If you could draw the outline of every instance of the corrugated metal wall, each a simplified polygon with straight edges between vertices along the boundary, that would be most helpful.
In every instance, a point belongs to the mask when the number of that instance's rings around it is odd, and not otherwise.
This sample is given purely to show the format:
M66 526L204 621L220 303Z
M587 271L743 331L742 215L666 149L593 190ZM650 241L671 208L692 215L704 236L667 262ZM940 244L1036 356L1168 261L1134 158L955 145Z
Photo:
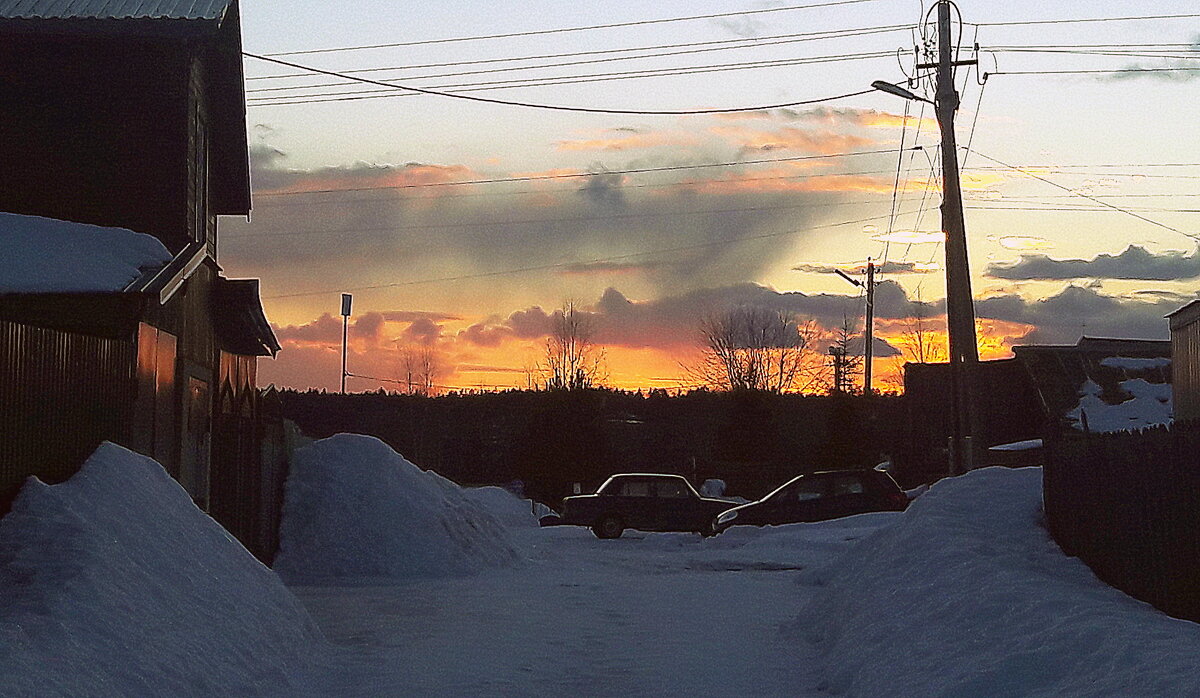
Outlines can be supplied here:
M1174 415L1176 420L1200 420L1200 320L1172 330L1173 381Z
M73 475L100 442L107 440L127 442L132 407L136 396L134 343L0 321L0 512L5 512L27 476L34 475L49 483L61 482Z

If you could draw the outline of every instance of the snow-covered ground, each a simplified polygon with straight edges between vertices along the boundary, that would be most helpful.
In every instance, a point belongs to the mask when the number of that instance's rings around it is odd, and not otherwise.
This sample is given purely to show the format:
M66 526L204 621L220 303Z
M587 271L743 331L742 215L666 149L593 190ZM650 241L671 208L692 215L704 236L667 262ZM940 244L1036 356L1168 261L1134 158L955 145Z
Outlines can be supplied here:
M316 491L289 500L289 517L309 517L308 525L385 525L395 517L398 529L366 535L378 548L351 540L353 528L326 534L289 563L293 573L330 568L329 545L339 537L361 562L386 553L460 562L487 539L511 549L517 564L451 566L452 574L412 574L401 564L364 576L295 574L289 588L221 533L152 462L107 446L79 478L53 488L31 483L12 514L0 520L0 695L563 696L816 696L1079 696L1200 694L1200 677L1191 670L1200 651L1200 625L1174 620L1099 583L1082 564L1061 554L1040 524L1040 470L988 468L936 484L904 513L869 514L830 522L759 529L738 526L717 537L629 532L619 540L599 540L580 527L536 528L525 503L498 489L464 490L421 470L365 437L340 437L315 444L337 473L321 467L300 478L337 501L316 505ZM451 558L429 558L431 548L443 545L443 511L464 512L504 529L470 536ZM365 473L391 487L399 483L422 493L426 500L402 505L352 484Z

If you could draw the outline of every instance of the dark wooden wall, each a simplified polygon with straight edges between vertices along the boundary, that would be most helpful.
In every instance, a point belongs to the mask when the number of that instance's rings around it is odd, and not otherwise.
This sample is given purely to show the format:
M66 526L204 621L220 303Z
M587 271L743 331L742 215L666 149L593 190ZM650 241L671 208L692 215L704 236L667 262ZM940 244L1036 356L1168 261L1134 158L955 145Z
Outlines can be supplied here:
M0 210L124 228L155 235L174 253L188 242L188 57L176 45L80 38L10 36L0 43L0 183Z
M102 441L124 442L129 433L131 411L136 391L133 341L116 340L0 321L0 513L5 512L25 479L34 474L47 483L58 483L70 477Z

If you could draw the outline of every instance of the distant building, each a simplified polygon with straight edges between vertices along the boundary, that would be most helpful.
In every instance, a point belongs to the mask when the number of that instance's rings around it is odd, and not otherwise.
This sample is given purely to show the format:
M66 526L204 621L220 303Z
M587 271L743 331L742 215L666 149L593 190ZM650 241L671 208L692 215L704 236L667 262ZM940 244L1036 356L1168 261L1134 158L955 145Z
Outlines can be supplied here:
M260 465L256 360L280 349L262 310L256 280L225 279L217 262L217 214L249 215L250 193L238 0L0 0L0 212L0 242L10 254L0 258L0 457L0 512L5 510L24 478L32 474L52 482L68 478L100 440L111 440L157 458L204 509L232 511Z
M1196 300L1168 315L1171 332L1171 346L1174 375L1173 387L1175 418L1179 420L1200 420L1200 300Z
M1083 337L1075 345L1027 345L1013 347L1014 358L981 362L975 379L977 434L975 466L1039 464L1042 449L1033 443L1055 427L1104 431L1139 428L1170 421L1171 342L1163 340L1121 339ZM948 472L947 444L952 429L949 364L909 364L905 366L906 437L895 455L898 473L908 483L932 480Z

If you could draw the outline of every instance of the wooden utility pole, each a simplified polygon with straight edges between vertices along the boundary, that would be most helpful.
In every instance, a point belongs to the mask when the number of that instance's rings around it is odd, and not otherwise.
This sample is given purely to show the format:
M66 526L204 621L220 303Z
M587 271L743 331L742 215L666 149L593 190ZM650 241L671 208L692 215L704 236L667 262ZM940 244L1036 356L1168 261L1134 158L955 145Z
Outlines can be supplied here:
M872 381L873 355L874 317L875 265L868 259L866 281L866 308L864 354L864 395L869 396L873 394Z
M954 62L949 0L939 0L937 21L939 54L935 106L941 134L941 151L943 175L943 198L941 206L942 230L945 236L947 303L947 317L954 420L951 474L966 472L970 465L975 422L974 411L974 380L978 358L973 301L968 260L954 122L955 114L959 106L959 96L954 84L954 66L969 64L975 61Z

